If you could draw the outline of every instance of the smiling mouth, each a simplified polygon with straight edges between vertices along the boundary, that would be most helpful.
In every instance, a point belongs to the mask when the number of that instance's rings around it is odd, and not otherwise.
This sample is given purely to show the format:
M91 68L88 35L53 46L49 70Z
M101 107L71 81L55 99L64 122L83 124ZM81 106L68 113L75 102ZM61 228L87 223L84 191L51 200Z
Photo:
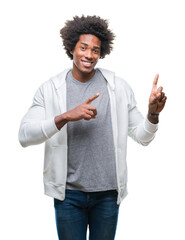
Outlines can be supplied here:
M83 65L86 67L89 67L93 65L93 62L85 61L81 60Z

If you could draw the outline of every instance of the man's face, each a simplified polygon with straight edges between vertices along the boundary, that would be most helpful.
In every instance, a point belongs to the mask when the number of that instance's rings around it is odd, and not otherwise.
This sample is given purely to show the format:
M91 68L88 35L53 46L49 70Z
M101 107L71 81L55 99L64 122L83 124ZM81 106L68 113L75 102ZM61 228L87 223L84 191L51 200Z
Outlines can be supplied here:
M97 63L100 56L101 45L101 41L96 36L89 34L82 34L84 35L80 35L79 41L77 43L74 50L70 52L73 54L73 71L79 75L80 74L87 73L87 74L92 72L93 71L95 66Z

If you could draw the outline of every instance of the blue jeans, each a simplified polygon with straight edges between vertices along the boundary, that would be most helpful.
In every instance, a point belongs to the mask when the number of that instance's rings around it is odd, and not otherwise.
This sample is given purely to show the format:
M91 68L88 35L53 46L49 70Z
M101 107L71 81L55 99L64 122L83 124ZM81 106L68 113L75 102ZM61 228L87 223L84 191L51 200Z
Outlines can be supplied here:
M87 231L87 227L89 224L89 240L113 240L115 236L118 216L119 209L119 205L117 205L117 191L113 190L97 192L85 192L74 190L70 190L66 189L66 196L63 202L54 198L54 201L56 223L59 240L86 240Z

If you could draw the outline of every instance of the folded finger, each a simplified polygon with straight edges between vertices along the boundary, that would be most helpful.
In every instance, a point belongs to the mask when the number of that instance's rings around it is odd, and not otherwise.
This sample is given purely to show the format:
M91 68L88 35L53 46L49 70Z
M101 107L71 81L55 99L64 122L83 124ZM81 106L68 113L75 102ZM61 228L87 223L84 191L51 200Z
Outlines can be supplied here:
M165 102L167 99L167 97L165 95L162 100L161 101L161 102Z
M91 107L90 105L89 110L91 111L95 114L93 115L97 115L97 109L95 107Z
M162 93L163 87L161 85L157 90L158 93Z
M86 113L91 116L94 116L95 115L93 111L87 111Z
M89 120L93 117L91 115L86 113L84 116L84 120Z

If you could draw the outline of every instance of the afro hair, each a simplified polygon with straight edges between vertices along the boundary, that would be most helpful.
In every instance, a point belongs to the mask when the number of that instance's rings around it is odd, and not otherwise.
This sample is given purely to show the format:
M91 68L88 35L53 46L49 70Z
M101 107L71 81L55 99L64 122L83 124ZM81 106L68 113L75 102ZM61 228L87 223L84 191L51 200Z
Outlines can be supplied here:
M115 36L112 31L108 29L108 21L97 16L86 16L86 18L83 14L81 17L75 16L74 15L73 20L70 20L66 21L65 26L60 30L60 34L63 41L63 45L66 52L70 59L73 59L73 55L69 52L75 49L76 44L79 40L80 35L85 34L90 34L94 35L101 40L101 47L100 58L104 58L107 54L111 54L110 53L113 48L113 41L115 38Z

